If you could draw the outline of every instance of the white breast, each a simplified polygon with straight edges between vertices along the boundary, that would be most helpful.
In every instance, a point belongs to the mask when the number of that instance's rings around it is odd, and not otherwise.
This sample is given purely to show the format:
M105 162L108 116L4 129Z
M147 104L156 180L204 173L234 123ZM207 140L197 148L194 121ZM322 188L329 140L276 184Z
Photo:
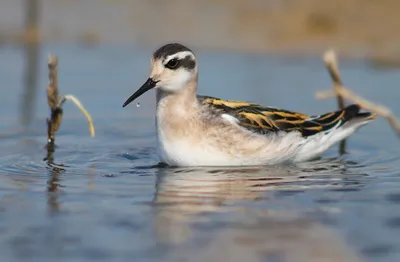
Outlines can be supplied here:
M158 152L160 160L171 166L215 166L232 164L232 160L220 150L218 149L218 145L212 142L207 135L202 132L195 122L189 123L188 116L187 112L178 108L176 109L172 106L179 104L174 101L173 105L169 104L170 101L164 98L163 100L159 101L157 109L156 123L158 143ZM194 119L198 118L190 118Z

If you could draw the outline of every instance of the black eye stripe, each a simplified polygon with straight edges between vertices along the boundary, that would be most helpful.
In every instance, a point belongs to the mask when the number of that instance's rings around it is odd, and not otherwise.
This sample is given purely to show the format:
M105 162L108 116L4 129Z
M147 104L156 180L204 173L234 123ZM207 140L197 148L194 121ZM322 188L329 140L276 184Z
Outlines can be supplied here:
M196 64L196 63L193 57L189 55L187 55L184 59L180 60L181 62L181 66L187 69L191 70L195 68Z
M191 70L195 68L196 64L192 56L188 55L183 59L173 58L167 61L169 62L164 63L164 66L170 69L174 69L174 70L182 67L186 69ZM177 65L175 67L175 64L170 62L174 61L172 60L176 60L177 61Z

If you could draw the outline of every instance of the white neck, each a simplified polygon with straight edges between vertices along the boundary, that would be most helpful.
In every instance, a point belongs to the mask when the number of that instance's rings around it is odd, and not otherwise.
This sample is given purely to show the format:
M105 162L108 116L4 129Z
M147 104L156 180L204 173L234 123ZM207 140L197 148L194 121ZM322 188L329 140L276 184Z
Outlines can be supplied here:
M198 107L198 103L196 94L197 88L197 78L190 82L182 89L178 91L166 91L157 87L156 93L157 111L160 109L165 110L183 111L181 113L184 114ZM174 112L179 113L181 112Z

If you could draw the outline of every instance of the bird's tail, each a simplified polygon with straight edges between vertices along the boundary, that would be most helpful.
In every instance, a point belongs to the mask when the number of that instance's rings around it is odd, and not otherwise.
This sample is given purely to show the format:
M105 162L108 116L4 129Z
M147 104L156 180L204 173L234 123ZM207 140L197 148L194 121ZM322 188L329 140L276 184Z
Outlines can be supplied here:
M361 107L355 104L353 104L343 109L344 113L340 123L337 127L332 129L330 136L330 142L327 144L333 144L342 140L350 136L361 127L368 123L370 121L376 118L376 114L369 112L360 112Z
M360 112L360 106L353 104L340 111L328 113L313 120L320 124L325 128L324 132L316 135L306 144L303 147L299 152L295 160L296 161L302 161L312 159L318 156L324 152L334 144L352 135L355 131L375 118L376 118L376 114L369 112Z
M375 113L367 112L361 112L360 114L360 106L355 104L352 104L344 109L343 123L343 127L348 127L352 126L355 127L359 127L363 125L376 118L376 114Z

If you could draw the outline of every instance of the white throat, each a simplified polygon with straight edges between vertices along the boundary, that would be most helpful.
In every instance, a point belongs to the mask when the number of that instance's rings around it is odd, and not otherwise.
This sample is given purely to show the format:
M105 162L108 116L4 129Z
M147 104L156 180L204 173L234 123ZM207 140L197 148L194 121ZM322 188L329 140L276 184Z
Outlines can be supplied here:
M184 89L190 80L192 76L189 72L182 70L171 76L169 81L167 81L158 88L160 89L167 92L178 92Z

